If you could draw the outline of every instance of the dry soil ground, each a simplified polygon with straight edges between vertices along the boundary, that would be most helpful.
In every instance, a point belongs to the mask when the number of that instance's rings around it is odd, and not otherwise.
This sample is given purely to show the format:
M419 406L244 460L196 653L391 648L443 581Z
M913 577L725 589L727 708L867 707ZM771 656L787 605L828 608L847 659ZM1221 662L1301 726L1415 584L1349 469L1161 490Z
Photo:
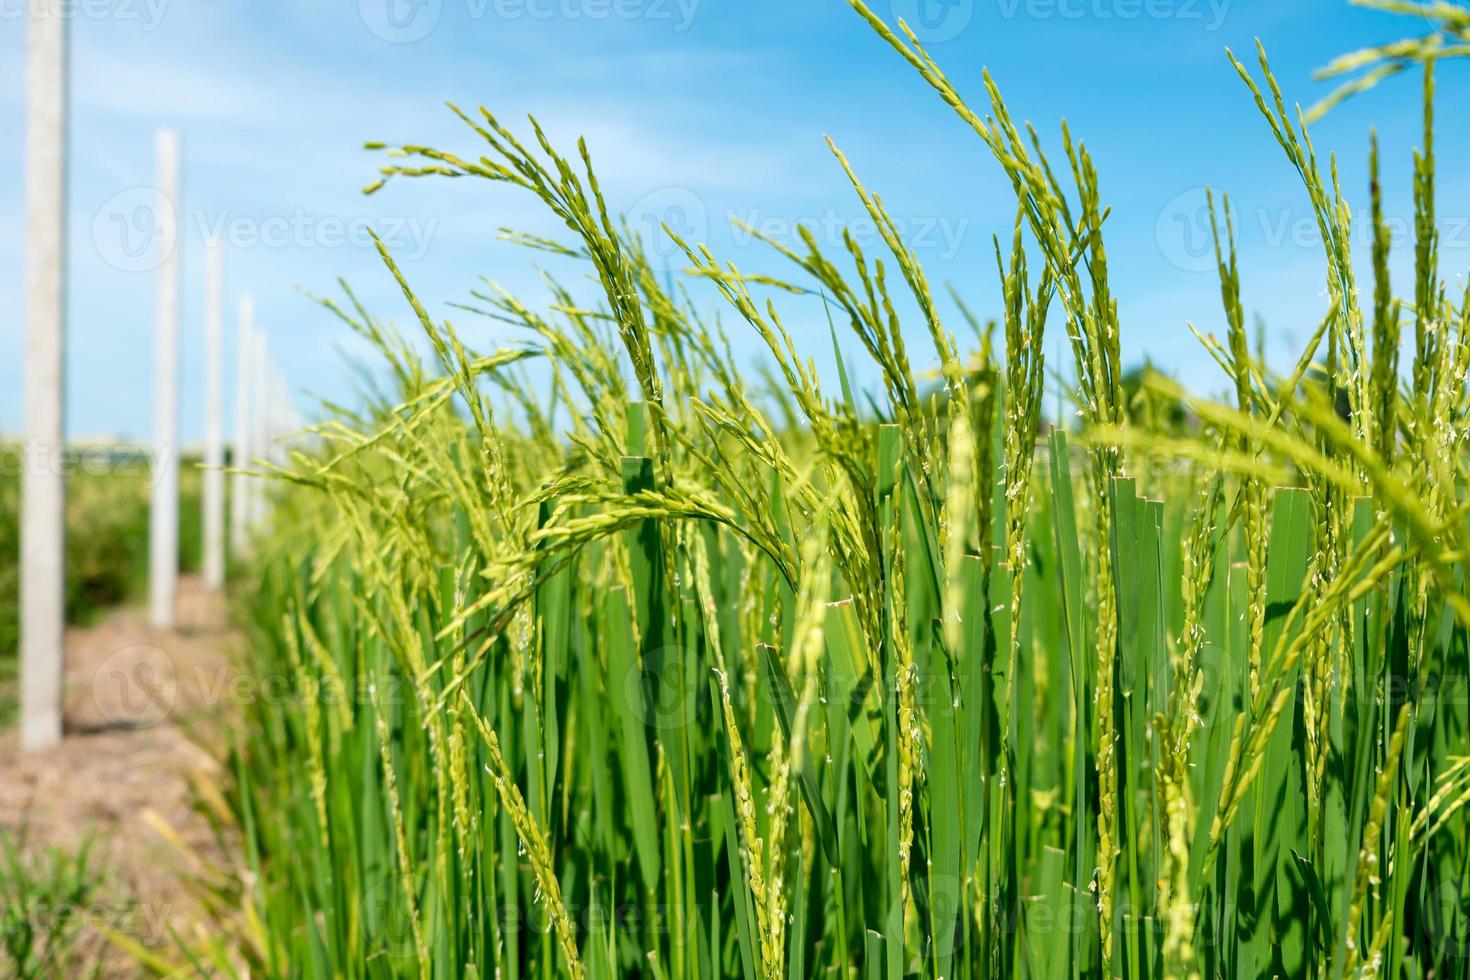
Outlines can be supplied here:
M223 858L208 821L194 809L191 779L214 779L216 767L206 746L220 738L231 701L231 663L242 639L232 626L227 600L207 593L196 578L182 581L177 629L162 632L152 629L142 608L115 610L95 626L67 631L66 736L57 751L20 755L14 731L0 732L0 825L13 829L26 824L32 851L51 843L73 848L90 837L100 878L96 897L83 911L85 956L103 964L105 976L132 976L131 962L108 943L96 925L103 922L147 946L169 946L169 928L186 937L196 928L198 907L180 881L197 860L217 865Z

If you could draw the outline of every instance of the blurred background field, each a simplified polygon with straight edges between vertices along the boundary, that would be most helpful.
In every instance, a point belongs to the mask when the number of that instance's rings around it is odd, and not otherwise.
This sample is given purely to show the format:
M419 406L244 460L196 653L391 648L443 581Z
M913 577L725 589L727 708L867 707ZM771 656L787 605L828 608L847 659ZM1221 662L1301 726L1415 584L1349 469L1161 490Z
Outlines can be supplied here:
M66 612L69 625L89 625L99 613L140 596L147 586L149 464L144 452L128 448L99 446L72 450L65 464L69 473ZM22 457L19 445L0 445L0 727L15 721L16 702L19 593L19 503ZM181 571L197 571L201 549L201 477L197 458L186 457L181 468Z

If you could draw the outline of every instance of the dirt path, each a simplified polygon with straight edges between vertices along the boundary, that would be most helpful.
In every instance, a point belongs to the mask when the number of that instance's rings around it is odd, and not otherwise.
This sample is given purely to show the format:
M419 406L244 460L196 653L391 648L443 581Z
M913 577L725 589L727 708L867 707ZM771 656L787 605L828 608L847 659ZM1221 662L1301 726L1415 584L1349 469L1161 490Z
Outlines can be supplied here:
M191 862L168 837L171 832L209 863L222 859L206 820L192 809L191 778L215 779L217 755L200 747L217 741L231 695L230 663L242 640L231 624L227 601L207 593L196 577L182 580L177 630L153 631L142 608L117 609L94 626L67 631L66 734L59 750L19 756L15 731L0 732L0 825L13 829L27 824L31 850L51 843L74 847L90 836L102 883L85 912L86 923L104 921L147 946L169 945L168 928L190 935L196 906L176 875ZM100 956L107 966L103 976L129 976L133 971L93 927L81 939L88 956Z

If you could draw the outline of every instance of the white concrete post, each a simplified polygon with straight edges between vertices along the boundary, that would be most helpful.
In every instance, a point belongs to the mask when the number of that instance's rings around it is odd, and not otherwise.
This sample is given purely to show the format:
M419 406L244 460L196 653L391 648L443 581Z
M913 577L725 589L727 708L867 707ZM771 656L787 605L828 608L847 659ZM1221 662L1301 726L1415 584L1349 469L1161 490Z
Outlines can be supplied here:
M289 461L289 449L284 440L290 435L289 411L290 407L288 391L280 365L273 361L271 374L272 386L272 407L273 445L272 460L276 465L284 468Z
M269 417L270 408L269 393L269 360L268 339L264 329L256 328L253 342L252 411L251 427L252 431L252 459L266 459L270 450ZM251 479L250 500L250 520L252 528L258 528L265 522L267 501L266 484L262 478L256 477Z
M224 464L222 367L223 355L223 248L219 241L206 242L205 252L205 441L203 483L203 566L205 585L211 592L221 589L225 580L224 474L221 468Z
M286 440L295 433L290 418L291 409L288 388L279 364L272 362L271 369L271 435L272 439L271 460L278 467L285 468L290 460L290 448ZM268 516L273 510L273 502L268 499L267 508Z
M179 180L181 157L181 141L177 131L158 130L155 145L157 163L155 211L161 260L156 271L155 319L154 422L149 562L150 570L150 623L157 629L173 627L179 560L178 329L180 289L180 252L178 230Z
M67 117L67 19L60 0L28 3L26 170L26 306L21 541L21 747L27 751L55 746L62 736L64 645L64 442L63 386L66 262L65 166Z
M251 433L252 408L250 396L254 378L253 327L253 298L245 294L238 301L236 349L234 415L234 434L231 465L236 471L242 471L249 463L251 452ZM241 472L235 472L231 479L231 549L236 558L243 557L248 548L250 509L250 479Z

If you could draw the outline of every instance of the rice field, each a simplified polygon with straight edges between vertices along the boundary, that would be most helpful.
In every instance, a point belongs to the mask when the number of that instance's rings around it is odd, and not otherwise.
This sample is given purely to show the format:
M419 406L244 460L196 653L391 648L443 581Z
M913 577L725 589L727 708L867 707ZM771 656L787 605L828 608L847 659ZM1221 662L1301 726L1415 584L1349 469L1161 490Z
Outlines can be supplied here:
M524 243L581 260L602 294L590 303L562 284L546 310L484 287L463 312L519 328L522 343L480 352L426 311L385 247L382 259L414 308L430 358L346 292L327 309L378 348L395 393L362 412L338 411L279 474L278 533L260 550L249 669L273 695L248 700L220 782L201 781L201 803L240 849L242 869L197 881L219 922L176 966L246 977L1094 977L1470 977L1470 454L1470 297L1448 291L1435 242L1434 60L1462 51L1470 14L1444 3L1439 39L1342 62L1350 92L1408 67L1423 78L1424 144L1381 154L1385 175L1412 163L1414 280L1391 282L1375 145L1371 282L1359 282L1342 190L1261 56L1235 65L1322 227L1328 310L1288 374L1272 373L1250 346L1228 201L1211 202L1226 336L1200 336L1232 397L1199 399L1153 371L1125 380L1117 304L1109 282L1103 184L1084 145L1067 132L1049 156L987 77L983 104L968 103L914 36L851 4L990 151L1015 188L1017 222L995 240L1004 302L994 321L942 322L933 287L876 196L833 148L887 248L781 246L789 277L748 276L695 241L680 241L690 276L723 301L718 314L660 275L602 194L586 147L557 147L534 125L515 131L487 111L462 112L469 152L384 143L382 180L468 178L530 194L567 226L565 240ZM795 295L824 300L831 334L788 331L781 309ZM742 374L728 337L758 336L770 371ZM1043 401L1053 374L1068 378L1068 406L1049 420ZM820 378L808 353L830 343L838 370ZM851 383L859 359L882 383L869 393Z

